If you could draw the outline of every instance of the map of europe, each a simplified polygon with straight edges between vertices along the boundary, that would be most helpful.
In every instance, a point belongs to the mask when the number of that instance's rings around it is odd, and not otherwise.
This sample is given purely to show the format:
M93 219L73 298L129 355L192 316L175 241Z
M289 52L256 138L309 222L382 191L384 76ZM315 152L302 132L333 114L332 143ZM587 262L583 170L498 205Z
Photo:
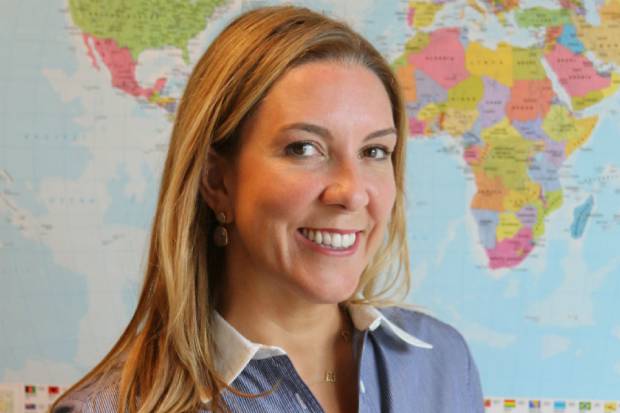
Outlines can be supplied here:
M616 304L620 291L620 260L617 251L620 235L620 0L543 0L365 1L298 1L302 5L346 21L375 44L391 64L404 90L409 124L407 179L408 228L414 279L409 301L458 328L466 337L480 369L485 394L498 396L620 400L620 319ZM145 249L164 156L177 104L193 65L225 24L247 8L276 3L226 0L118 1L71 0L32 5L0 5L9 23L0 29L7 46L0 54L0 85L6 92L0 107L0 308L0 381L69 384L89 369L112 345L133 311L145 258Z

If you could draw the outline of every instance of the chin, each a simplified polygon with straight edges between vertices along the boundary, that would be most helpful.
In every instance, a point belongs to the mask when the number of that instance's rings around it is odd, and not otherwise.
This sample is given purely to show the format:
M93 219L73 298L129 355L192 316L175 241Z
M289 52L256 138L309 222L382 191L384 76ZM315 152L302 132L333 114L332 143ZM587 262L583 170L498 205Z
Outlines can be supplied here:
M347 300L353 296L358 286L360 277L357 277L353 280L343 280L343 282L337 283L326 283L319 285L306 286L306 294L310 299L310 300L319 304L337 304Z

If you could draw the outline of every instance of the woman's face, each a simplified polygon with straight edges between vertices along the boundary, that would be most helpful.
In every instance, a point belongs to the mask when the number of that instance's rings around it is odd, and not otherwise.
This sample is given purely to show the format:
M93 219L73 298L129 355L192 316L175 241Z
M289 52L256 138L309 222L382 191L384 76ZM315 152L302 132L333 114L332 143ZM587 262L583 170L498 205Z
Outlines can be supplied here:
M236 273L244 283L241 288L269 291L279 297L291 297L319 303L336 303L347 299L356 289L362 272L384 239L387 224L395 199L395 180L390 154L394 149L397 139L390 101L383 85L373 72L362 66L325 61L304 64L288 71L273 87L255 112L242 128L240 150L237 157L224 174L228 207L232 213L231 240L227 248L227 274Z

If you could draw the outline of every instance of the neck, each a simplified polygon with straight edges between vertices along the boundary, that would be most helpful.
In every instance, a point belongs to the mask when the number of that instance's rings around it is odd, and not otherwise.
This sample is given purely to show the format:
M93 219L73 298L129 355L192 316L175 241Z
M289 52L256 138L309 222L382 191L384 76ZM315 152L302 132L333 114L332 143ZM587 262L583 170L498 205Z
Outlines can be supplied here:
M354 379L354 364L350 341L352 326L345 309L341 310L337 304L324 304L309 306L296 305L287 310L266 302L262 307L242 300L240 302L222 306L220 313L233 327L249 340L256 343L282 348L289 357L304 382L312 388L316 385L333 385L336 381L338 389L347 388Z
M230 294L223 300L219 310L221 315L246 338L253 342L273 346L278 346L292 356L301 352L328 351L333 345L334 340L347 325L347 321L338 304L320 304L288 300L263 297L254 288L244 288L245 293Z

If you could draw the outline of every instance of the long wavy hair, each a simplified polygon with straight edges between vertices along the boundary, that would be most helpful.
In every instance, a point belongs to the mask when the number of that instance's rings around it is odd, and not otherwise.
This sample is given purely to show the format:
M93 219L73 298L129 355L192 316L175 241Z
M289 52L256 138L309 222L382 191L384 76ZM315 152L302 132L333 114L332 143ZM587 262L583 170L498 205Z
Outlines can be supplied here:
M323 60L362 65L375 73L385 87L390 100L398 138L392 157L397 194L384 242L361 276L357 291L349 300L353 303L368 303L379 306L401 302L409 290L409 269L404 208L404 169L407 122L398 82L384 58L371 44L345 24L304 8L287 6L261 8L247 12L230 23L212 43L194 68L178 108L164 169L152 230L143 286L134 315L114 347L97 366L68 391L79 388L112 372L120 372L118 412L195 412L202 404L201 400L210 399L212 410L225 409L221 396L223 389L231 389L214 370L213 318L224 273L223 255L211 241L216 222L214 214L201 195L201 179L208 165L208 153L212 150L233 159L238 149L240 129L275 83L287 70L308 62Z

